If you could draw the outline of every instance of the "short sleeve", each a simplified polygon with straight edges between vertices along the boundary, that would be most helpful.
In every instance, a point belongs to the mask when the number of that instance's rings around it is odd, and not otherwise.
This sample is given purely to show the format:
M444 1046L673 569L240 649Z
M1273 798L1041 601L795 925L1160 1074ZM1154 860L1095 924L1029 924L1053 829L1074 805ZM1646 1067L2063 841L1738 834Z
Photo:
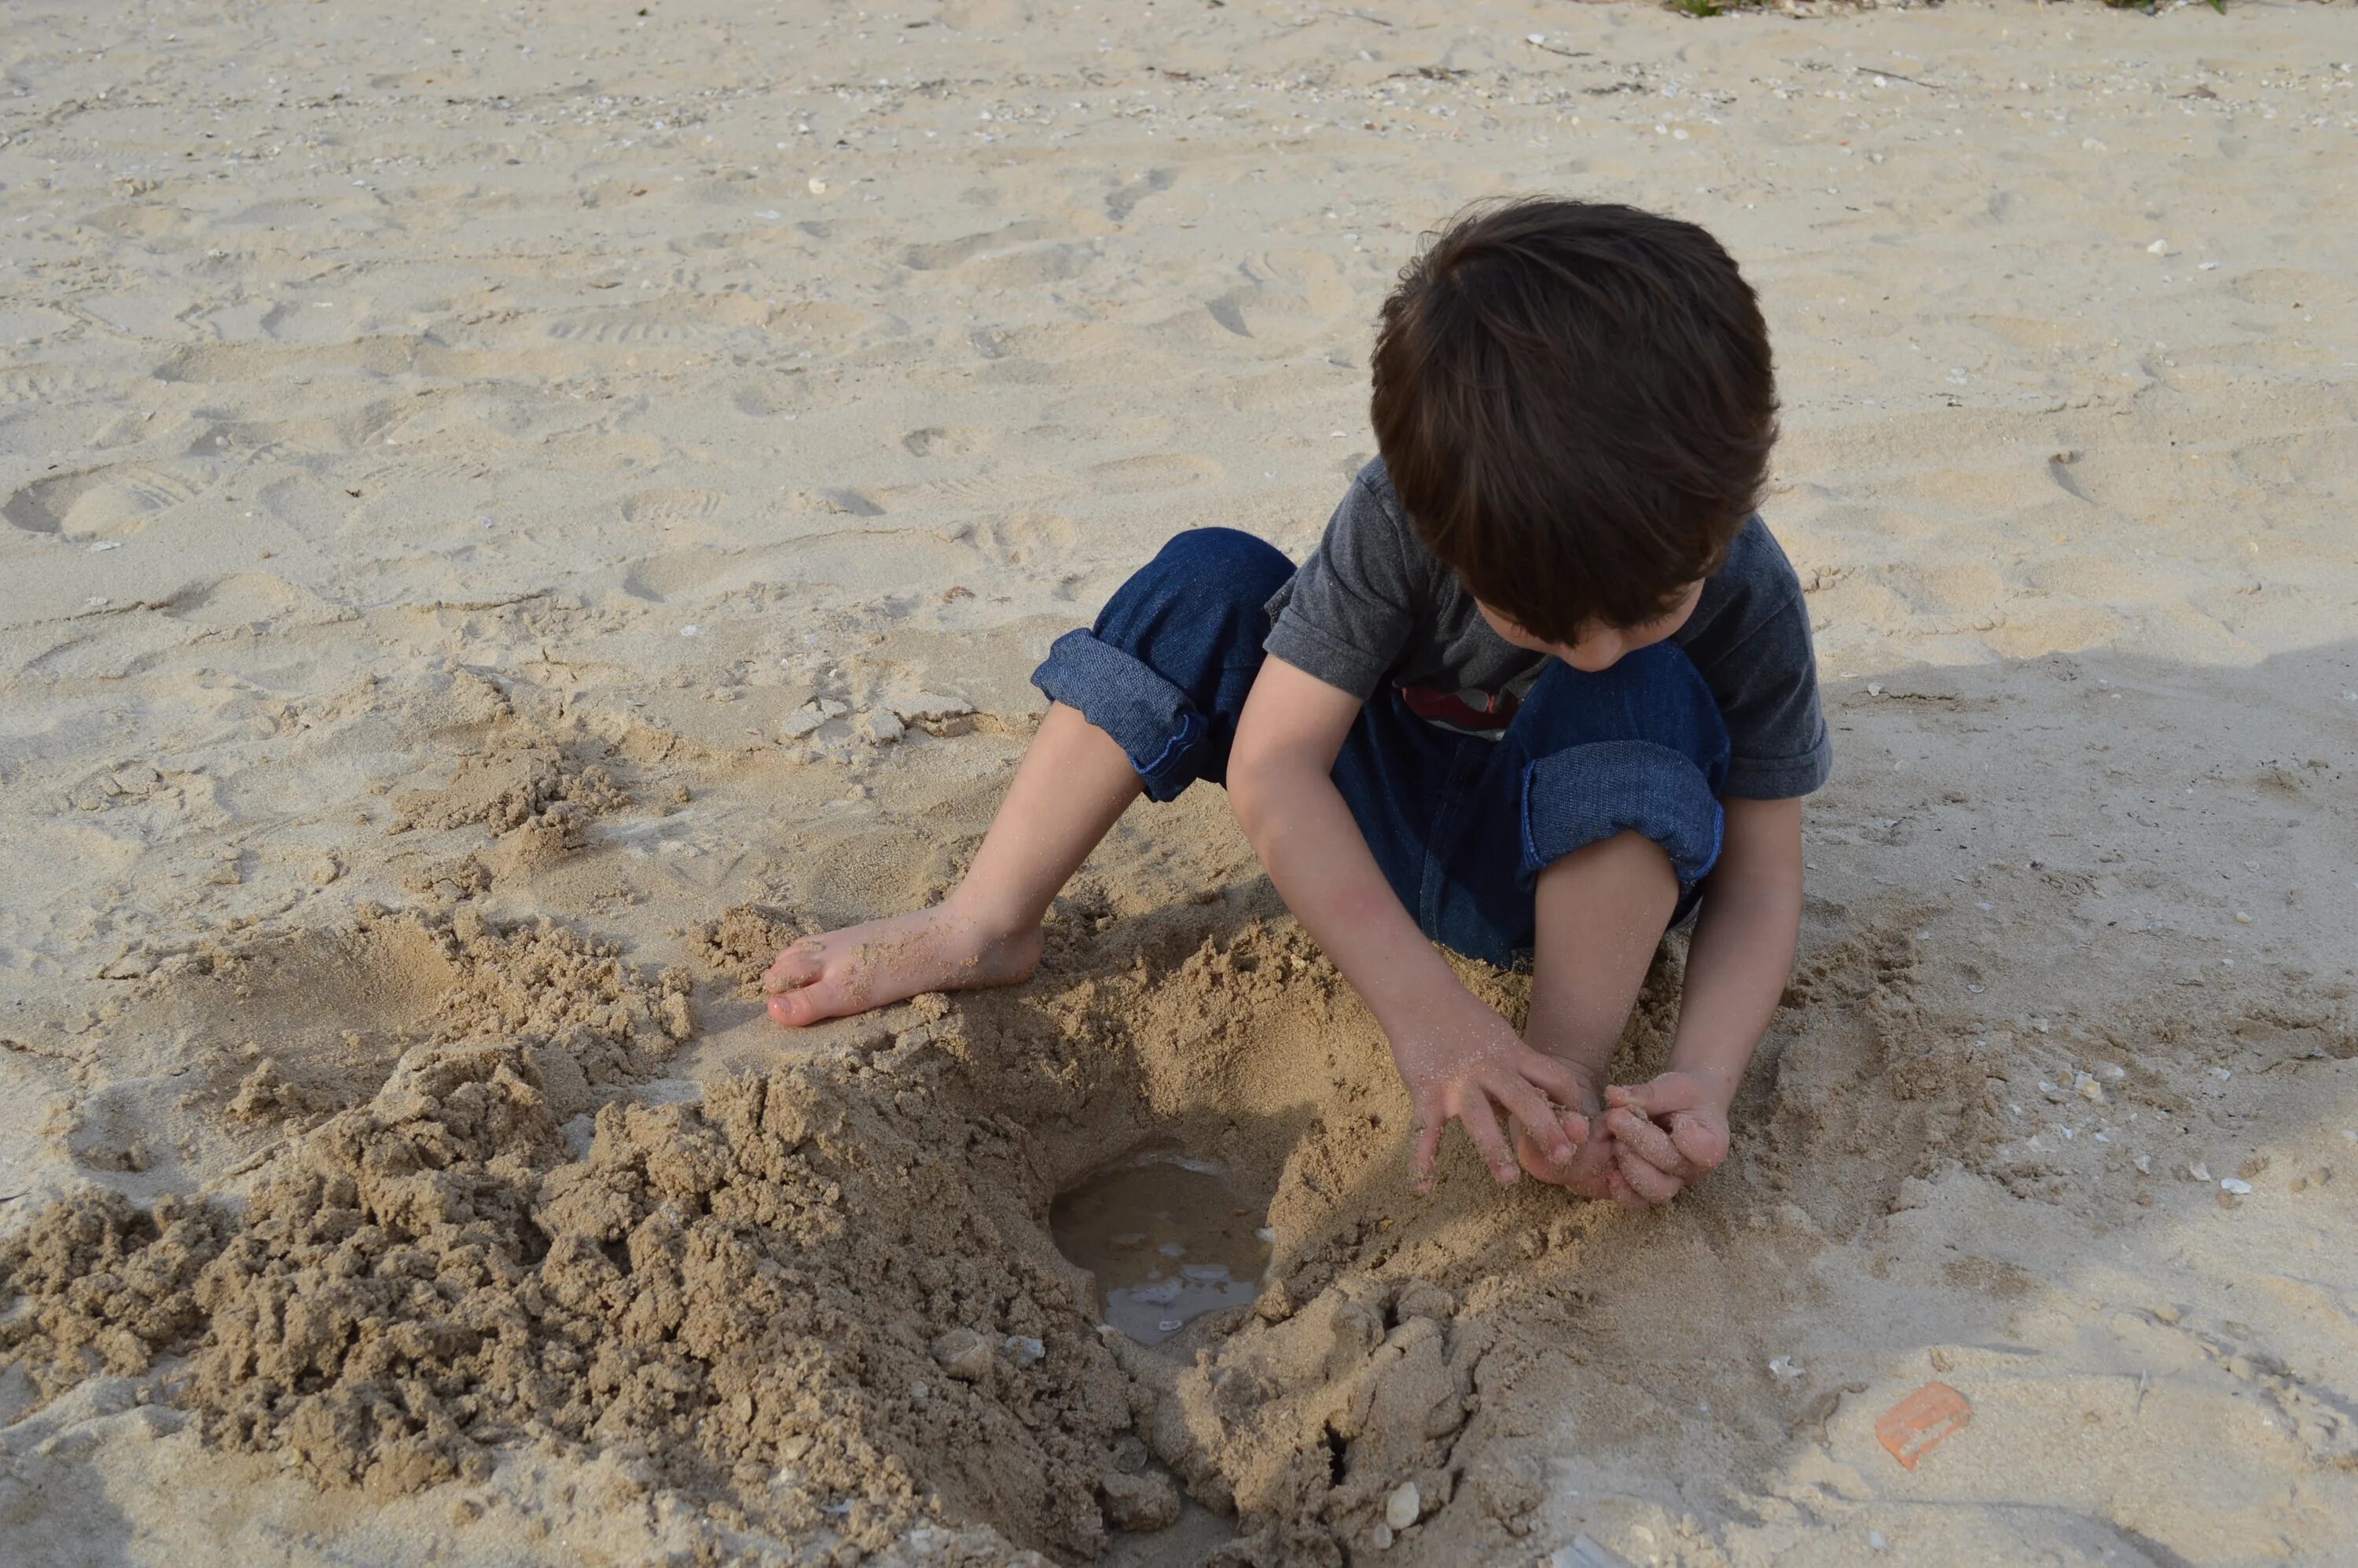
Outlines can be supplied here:
M1792 611L1754 635L1761 662L1741 671L1720 698L1731 741L1731 761L1724 793L1736 798L1769 800L1803 796L1822 787L1832 773L1833 747L1823 715L1806 618L1797 599Z
M1704 599L1679 638L1713 692L1729 733L1732 757L1723 793L1737 799L1780 799L1806 795L1822 787L1832 773L1833 750L1823 711L1806 600L1796 574L1773 536L1756 515L1731 546L1727 561L1705 589Z
M1415 580L1419 555L1406 524L1363 472L1338 505L1318 546L1269 605L1273 622L1264 644L1266 652L1364 701L1373 695L1415 632L1425 589Z

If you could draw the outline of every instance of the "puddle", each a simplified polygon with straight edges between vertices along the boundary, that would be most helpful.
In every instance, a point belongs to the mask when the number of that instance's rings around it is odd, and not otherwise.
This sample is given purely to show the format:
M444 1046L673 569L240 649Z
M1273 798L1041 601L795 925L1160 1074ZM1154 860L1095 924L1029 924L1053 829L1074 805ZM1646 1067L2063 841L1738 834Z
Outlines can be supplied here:
M1060 1252L1093 1276L1106 1322L1142 1345L1158 1344L1195 1316L1222 1308L1252 1303L1271 1250L1262 1232L1264 1207L1238 1193L1212 1164L1160 1154L1102 1171L1058 1197L1052 1207L1051 1229Z

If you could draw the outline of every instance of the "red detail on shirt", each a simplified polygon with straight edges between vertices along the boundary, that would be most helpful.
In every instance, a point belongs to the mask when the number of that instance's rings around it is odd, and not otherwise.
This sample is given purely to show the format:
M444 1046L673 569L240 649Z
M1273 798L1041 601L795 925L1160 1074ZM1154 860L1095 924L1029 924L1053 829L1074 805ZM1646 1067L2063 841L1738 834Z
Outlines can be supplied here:
M1405 705L1420 719L1469 730L1485 731L1502 730L1510 722L1520 707L1520 697L1513 693L1445 692L1436 688L1403 685L1398 688ZM1486 706L1476 708L1468 697L1480 697Z

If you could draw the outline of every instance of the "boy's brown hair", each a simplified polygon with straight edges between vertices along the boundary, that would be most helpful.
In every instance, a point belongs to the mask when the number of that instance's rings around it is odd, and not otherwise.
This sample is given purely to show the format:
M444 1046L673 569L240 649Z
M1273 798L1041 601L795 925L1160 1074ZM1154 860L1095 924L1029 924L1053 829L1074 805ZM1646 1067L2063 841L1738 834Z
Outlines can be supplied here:
M1725 251L1701 227L1625 206L1531 198L1463 216L1420 250L1383 307L1373 360L1372 418L1379 447L1415 532L1476 597L1544 641L1574 643L1586 626L1635 627L1664 612L1685 587L1713 571L1762 491L1777 428L1772 357L1756 297Z

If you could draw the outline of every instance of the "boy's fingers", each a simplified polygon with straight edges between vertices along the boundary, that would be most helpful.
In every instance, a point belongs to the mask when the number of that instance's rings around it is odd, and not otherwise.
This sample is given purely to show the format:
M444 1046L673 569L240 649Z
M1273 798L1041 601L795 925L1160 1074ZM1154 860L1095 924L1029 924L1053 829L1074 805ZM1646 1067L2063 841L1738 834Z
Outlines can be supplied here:
M1659 1116L1680 1110L1693 1110L1701 1102L1702 1087L1694 1080L1683 1074L1667 1074L1650 1081L1616 1087L1607 1091L1608 1101L1633 1107L1650 1116Z
M1418 1176L1418 1190L1429 1190L1439 1143L1447 1118L1438 1106L1419 1106L1412 1155L1412 1166Z
M1520 1165L1503 1136L1487 1095L1477 1086L1462 1094L1455 1113L1500 1185L1512 1184L1520 1173Z
M1668 1133L1651 1120L1628 1109L1617 1109L1608 1114L1607 1120L1619 1144L1646 1163L1673 1176L1685 1173L1685 1162Z
M1496 1085L1483 1084L1482 1090L1496 1098L1512 1119L1540 1142L1552 1160L1560 1162L1569 1159L1574 1151L1572 1141L1564 1134L1556 1108L1531 1084L1512 1072L1498 1074Z
M1638 1196L1651 1204L1665 1204L1677 1195L1682 1184L1677 1178L1657 1168L1632 1150L1625 1148L1618 1162L1618 1169L1622 1178Z
M1728 1149L1728 1136L1725 1129L1712 1126L1698 1117L1682 1113L1671 1119L1670 1138L1679 1152L1699 1174L1714 1168L1725 1159Z
M1577 1107L1585 1102L1585 1093L1579 1078L1565 1064L1541 1052L1526 1049L1518 1062L1517 1068L1522 1077L1547 1091L1559 1104Z

